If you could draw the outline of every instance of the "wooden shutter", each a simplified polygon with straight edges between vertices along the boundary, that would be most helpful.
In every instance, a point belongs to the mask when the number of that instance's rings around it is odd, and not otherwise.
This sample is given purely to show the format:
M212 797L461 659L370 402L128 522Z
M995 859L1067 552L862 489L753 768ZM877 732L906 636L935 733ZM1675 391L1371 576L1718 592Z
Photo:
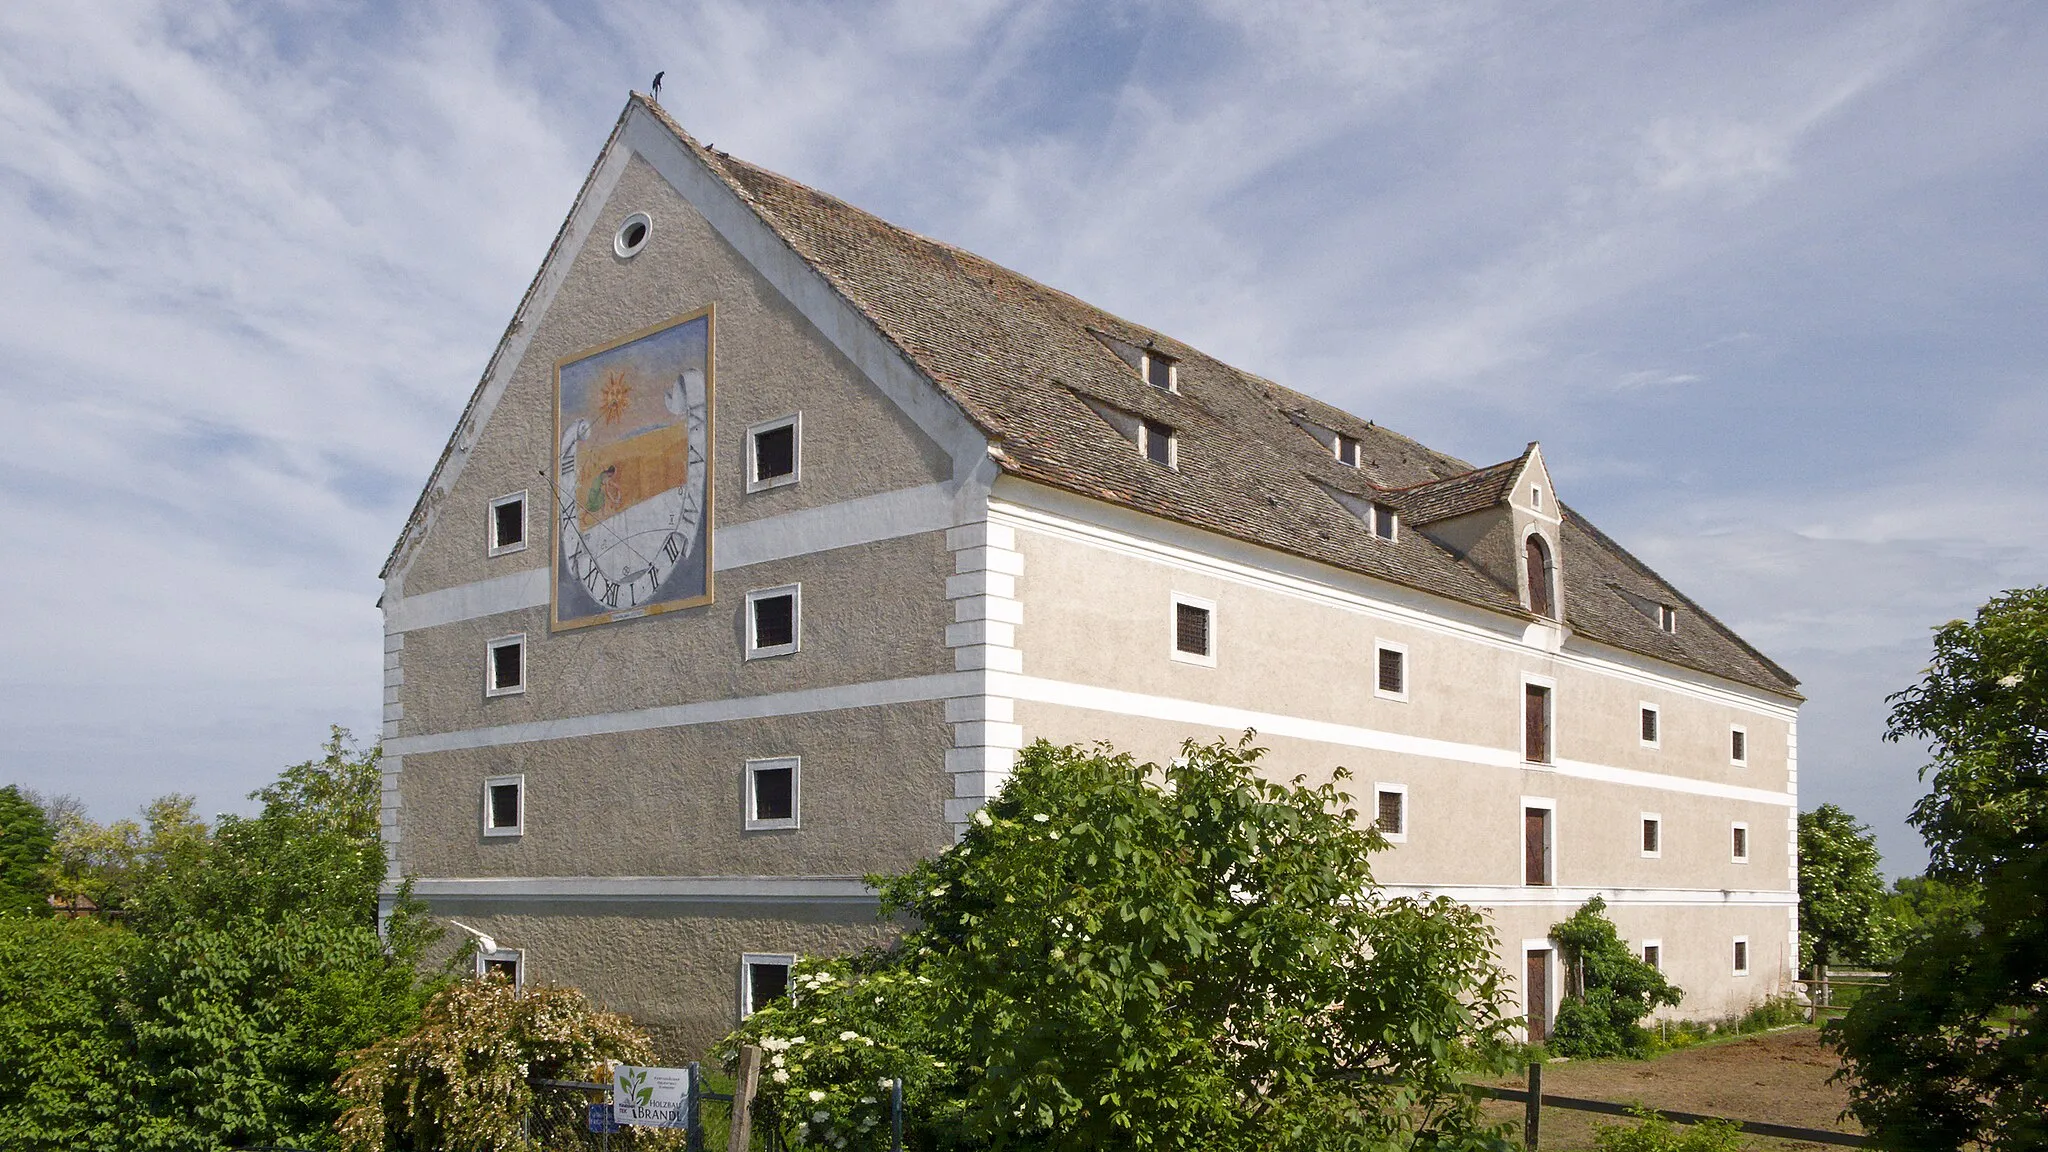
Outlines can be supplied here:
M1547 1041L1548 1025L1548 984L1549 952L1531 950L1526 955L1525 983L1528 1011L1526 1024L1529 1044L1541 1044Z
M1537 685L1526 685L1525 690L1525 759L1532 762L1547 763L1551 760L1549 721L1549 688Z
M1525 884L1533 886L1546 886L1550 883L1548 826L1550 813L1547 809L1525 808Z
M1540 616L1553 617L1553 600L1547 551L1540 537L1532 535L1525 540L1525 552L1531 611Z

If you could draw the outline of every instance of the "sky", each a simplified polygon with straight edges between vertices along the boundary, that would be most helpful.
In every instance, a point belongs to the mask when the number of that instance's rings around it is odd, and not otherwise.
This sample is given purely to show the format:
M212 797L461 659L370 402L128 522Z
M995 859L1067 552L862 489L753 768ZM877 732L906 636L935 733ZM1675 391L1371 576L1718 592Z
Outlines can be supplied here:
M375 737L382 682L377 570L625 98L665 69L664 106L698 137L1479 464L1542 441L1560 495L1801 678L1801 804L1839 803L1875 828L1892 874L1917 872L1925 856L1907 824L1923 750L1884 742L1885 701L1925 667L1930 630L2004 589L2048 582L2043 428L2048 395L2048 6L2023 3L1371 3L812 2L391 4L0 4L0 778L79 797L103 820L179 790L206 812L249 809L245 794L316 751L332 723Z

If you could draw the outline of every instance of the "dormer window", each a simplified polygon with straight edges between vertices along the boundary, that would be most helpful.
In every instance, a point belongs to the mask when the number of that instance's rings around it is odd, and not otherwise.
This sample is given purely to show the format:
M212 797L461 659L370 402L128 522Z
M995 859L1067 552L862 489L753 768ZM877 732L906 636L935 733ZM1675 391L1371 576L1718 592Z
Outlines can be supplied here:
M1338 434L1335 438L1333 453L1338 463L1354 468L1359 466L1361 457L1361 443L1356 438Z
M1659 629L1667 633L1675 633L1677 629L1677 612L1673 606L1658 604L1657 609L1657 620Z
M1372 518L1372 530L1377 537L1390 541L1396 540L1398 531L1398 513L1392 507L1374 502L1371 506Z
M1525 562L1528 591L1528 606L1531 612L1540 617L1556 618L1555 571L1549 546L1540 534L1532 533L1525 539Z
M1170 468L1177 468L1177 449L1173 428L1156 421L1147 419L1142 421L1140 428L1140 449L1149 460Z
M1177 392L1177 382L1176 361L1155 351L1148 350L1143 353L1142 366L1142 373L1148 384L1163 391L1170 392Z

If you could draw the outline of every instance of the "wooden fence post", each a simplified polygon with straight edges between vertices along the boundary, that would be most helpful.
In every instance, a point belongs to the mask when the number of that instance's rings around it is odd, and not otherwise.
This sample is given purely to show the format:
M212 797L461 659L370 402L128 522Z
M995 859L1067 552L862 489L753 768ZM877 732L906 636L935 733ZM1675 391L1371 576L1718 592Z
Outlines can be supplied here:
M1527 1099L1525 1109L1525 1148L1531 1152L1537 1152L1540 1146L1540 1116L1542 1104L1542 1063L1531 1062L1527 1069Z
M686 1135L685 1142L687 1152L703 1152L703 1134L701 1124L700 1101L702 1078L699 1062L691 1061L685 1066L687 1091L685 1102Z
M762 1050L754 1045L746 1045L741 1049L732 1105L728 1147L729 1152L748 1152L751 1136L751 1104L757 1092Z

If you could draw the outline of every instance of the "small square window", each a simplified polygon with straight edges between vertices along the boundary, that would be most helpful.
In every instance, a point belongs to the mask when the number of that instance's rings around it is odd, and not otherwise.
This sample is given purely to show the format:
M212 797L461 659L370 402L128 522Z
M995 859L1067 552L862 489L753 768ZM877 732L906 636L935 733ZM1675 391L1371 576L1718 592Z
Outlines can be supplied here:
M1642 835L1641 846L1641 855L1645 858L1658 858L1661 854L1661 818L1658 814L1644 813L1641 818Z
M1746 823L1737 822L1731 827L1731 860L1737 863L1747 863L1749 859L1749 829Z
M488 836L522 836L524 828L523 774L486 778L483 792L484 818L483 835Z
M1731 740L1730 745L1731 765L1740 767L1747 766L1747 747L1746 730L1740 726L1731 728Z
M501 948L488 952L477 952L475 959L475 971L479 978L495 976L502 978L512 985L515 991L523 989L523 951L518 949Z
M1397 539L1398 529L1398 513L1391 506L1375 503L1372 506L1373 518L1373 533L1379 538L1392 541Z
M1212 602L1176 594L1173 598L1172 635L1171 655L1175 660L1214 667L1216 662L1215 608Z
M1333 453L1338 463L1352 467L1358 467L1361 459L1361 444L1358 439L1340 434L1335 437Z
M519 694L525 692L525 638L523 633L493 639L487 645L486 696Z
M1376 786L1376 828L1387 840L1398 843L1406 841L1407 824L1406 815L1408 792L1406 785L1381 783Z
M527 529L527 493L522 491L493 500L490 507L487 548L488 555L495 556L522 550L526 547Z
M1376 668L1375 695L1381 698L1406 701L1407 694L1406 646L1386 641L1376 641Z
M1152 386L1166 392L1177 392L1177 362L1171 358L1158 353L1147 351L1143 358L1145 379Z
M748 456L747 491L753 492L796 483L800 474L801 413L751 427L748 432Z
M1739 976L1747 976L1749 972L1749 943L1746 937L1736 937L1733 942L1733 974Z
M1644 963L1661 973L1661 941L1646 941L1642 947L1642 959Z
M791 954L744 954L741 959L740 1005L742 1019L761 1010L785 994L796 957Z
M746 625L746 659L778 656L797 652L800 646L800 585L778 587L747 592Z
M1172 468L1177 468L1177 448L1173 429L1167 425L1147 419L1141 422L1141 448L1146 457L1153 462Z
M748 830L794 829L800 827L800 759L793 757L750 760L745 765L746 810L744 827Z
M1642 704L1640 708L1640 744L1645 747L1660 747L1660 711L1656 705Z

